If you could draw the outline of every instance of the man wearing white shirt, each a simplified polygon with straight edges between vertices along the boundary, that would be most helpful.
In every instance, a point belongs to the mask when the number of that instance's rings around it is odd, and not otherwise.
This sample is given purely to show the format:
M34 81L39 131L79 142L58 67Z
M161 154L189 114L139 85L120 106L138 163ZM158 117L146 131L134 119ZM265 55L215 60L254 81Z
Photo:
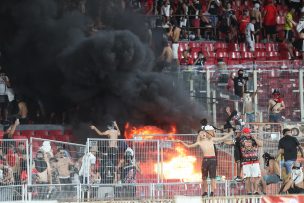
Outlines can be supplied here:
M4 72L1 66L0 67L0 105L1 121L3 121L7 120L8 110L7 111L8 105L8 101L9 103L7 92L8 87L10 87L10 83L9 79Z
M255 41L254 37L255 33L254 24L256 23L256 19L255 17L251 17L250 21L251 22L247 24L245 32L246 40L246 42L251 52L254 52L255 50Z

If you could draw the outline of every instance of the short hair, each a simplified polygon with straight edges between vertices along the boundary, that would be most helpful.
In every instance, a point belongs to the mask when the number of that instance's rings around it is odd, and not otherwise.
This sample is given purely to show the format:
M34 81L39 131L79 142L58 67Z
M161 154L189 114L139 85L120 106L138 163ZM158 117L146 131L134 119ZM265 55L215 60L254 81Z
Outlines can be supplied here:
M256 20L256 18L254 17L250 17L250 21Z
M288 128L284 128L286 129L283 129L282 133L283 133L284 136L286 132L291 131L292 130Z

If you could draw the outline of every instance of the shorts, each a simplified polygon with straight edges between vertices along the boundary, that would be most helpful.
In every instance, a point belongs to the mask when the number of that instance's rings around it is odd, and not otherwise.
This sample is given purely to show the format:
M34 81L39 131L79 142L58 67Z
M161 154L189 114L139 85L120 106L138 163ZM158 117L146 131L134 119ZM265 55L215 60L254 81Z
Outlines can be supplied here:
M293 35L293 31L291 30L284 30L285 35L285 39L289 41L290 43L292 41Z
M202 162L202 179L206 179L208 177L212 179L214 179L216 176L216 171L217 161L215 157L205 157Z
M253 177L251 178L261 177L261 175L260 164L255 162L247 163L249 162L246 162L242 163L243 172L243 176L244 178L248 178Z
M178 52L179 44L177 43L173 43L172 45L173 59L178 59Z
M107 160L109 160L113 163L115 167L118 165L118 149L114 147L109 147L107 151L108 157L109 159Z
M269 122L280 122L282 118L281 113L270 113L269 116Z
M256 22L254 25L254 28L256 32L255 35L259 35L259 31L261 28L260 23ZM257 33L257 31L258 31L258 32Z
M289 175L292 171L292 169L293 165L296 160L285 160L287 161L282 161L281 163L281 167L285 167L287 175L288 173Z
M276 25L269 25L271 26L266 25L264 26L265 28L266 34L276 34Z
M235 162L239 162L241 159L240 149L238 147L234 147L234 156Z
M192 26L195 28L200 28L200 19L193 19L192 22Z
M279 175L275 174L270 174L272 175L267 175L263 176L263 178L267 185L271 184L275 184L279 182L281 181L279 180L281 180Z
M250 39L246 39L246 41L248 45L248 47L251 52L255 51L255 41Z

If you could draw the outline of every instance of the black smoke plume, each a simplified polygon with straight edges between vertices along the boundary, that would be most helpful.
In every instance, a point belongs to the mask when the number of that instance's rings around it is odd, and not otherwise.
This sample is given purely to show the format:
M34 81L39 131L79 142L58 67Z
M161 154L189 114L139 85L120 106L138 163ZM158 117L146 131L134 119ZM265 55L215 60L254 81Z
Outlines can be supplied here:
M0 7L0 24L1 28L0 35L1 63L6 69L12 79L16 93L32 100L41 102L47 112L65 112L73 123L82 123L107 124L112 120L117 120L121 127L127 122L138 124L146 124L162 126L167 126L174 123L180 129L197 126L202 116L202 109L189 100L181 85L172 77L162 73L153 72L156 59L148 45L149 39L145 21L143 17L125 8L121 1L95 0L87 0L87 14L85 15L74 9L62 12L62 7L54 0L1 0ZM94 23L99 25L101 29L95 35L88 36L88 27ZM87 136L86 132L81 136Z

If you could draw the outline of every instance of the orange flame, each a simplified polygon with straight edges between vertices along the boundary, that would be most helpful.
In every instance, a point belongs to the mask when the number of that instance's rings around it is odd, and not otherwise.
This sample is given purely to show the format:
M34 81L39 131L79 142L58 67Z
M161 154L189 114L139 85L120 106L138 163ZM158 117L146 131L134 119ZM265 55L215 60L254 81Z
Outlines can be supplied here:
M168 180L172 179L176 179L184 181L200 181L201 179L200 165L199 164L196 157L191 155L188 149L183 145L179 143L173 141L170 150L164 152L165 154L162 164L155 163L155 160L149 160L145 163L141 163L141 168L150 168L149 165L154 166L154 174L162 174L162 178ZM176 134L176 125L171 125L169 130L166 131L155 126L141 126L139 127L131 126L128 122L125 127L125 131L124 135L126 139L132 139L134 135L146 135L140 137L143 139L151 139L158 140L156 139L167 140L176 140L175 134ZM152 136L158 134L168 134L168 136ZM146 136L150 134L151 136ZM147 172L148 173L152 171Z
M124 137L127 139L131 139L135 136L133 135L145 135L141 138L144 139L162 139L165 137L161 138L161 136L146 136L149 135L158 135L167 134L169 135L176 134L176 127L175 125L171 125L169 130L167 131L161 129L155 126L143 126L137 127L133 126L128 123L127 122L125 126ZM169 138L172 138L172 136L169 136Z

